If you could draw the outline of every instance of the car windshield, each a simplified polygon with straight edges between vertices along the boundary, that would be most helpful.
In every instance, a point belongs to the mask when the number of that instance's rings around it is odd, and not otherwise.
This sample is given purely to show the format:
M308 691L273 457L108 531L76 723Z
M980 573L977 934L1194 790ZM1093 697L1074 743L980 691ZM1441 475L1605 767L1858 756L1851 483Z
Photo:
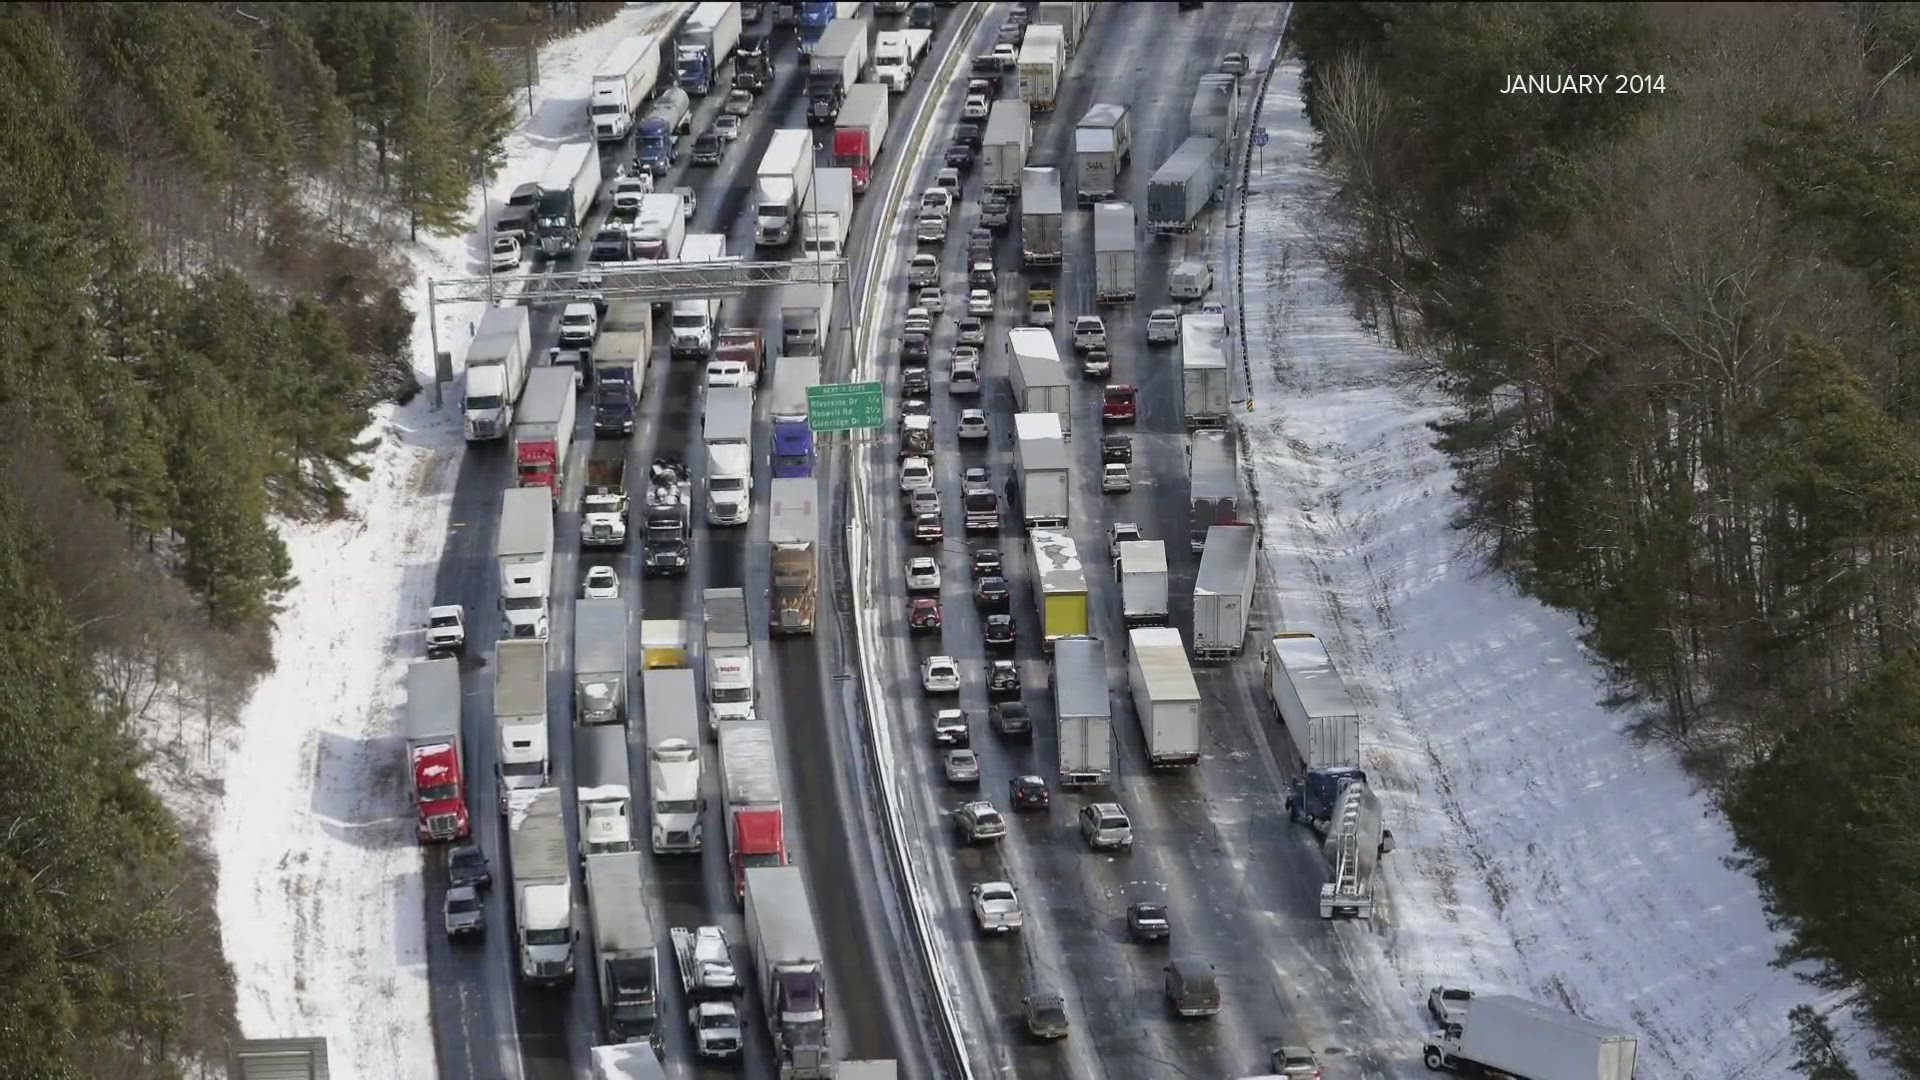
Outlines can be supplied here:
M481 907L476 897L458 897L449 895L447 903L447 910L453 914L464 914L478 911Z
M1048 1025L1057 1025L1066 1023L1066 1015L1063 1007L1057 1004L1049 1003L1043 1003L1035 1006L1034 1015L1037 1022Z

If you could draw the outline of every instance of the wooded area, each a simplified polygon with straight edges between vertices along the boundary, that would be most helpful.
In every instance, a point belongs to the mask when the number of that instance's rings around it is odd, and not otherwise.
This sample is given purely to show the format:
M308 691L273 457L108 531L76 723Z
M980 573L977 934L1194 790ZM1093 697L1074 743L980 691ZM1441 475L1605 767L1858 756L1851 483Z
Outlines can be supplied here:
M11 618L0 632L0 823L0 1076L171 1078L187 1060L219 1061L233 1028L233 992L212 910L213 874L200 837L185 836L142 779L135 727L174 688L212 709L232 710L271 661L269 630L292 569L273 520L340 513L371 405L414 392L401 242L419 233L461 234L475 181L494 164L513 115L506 82L482 46L531 43L609 12L605 4L99 4L10 5L0 46L0 88L10 111L0 136L0 405L9 421L0 451L9 467L0 491L0 574Z
M1444 389L1457 408L1436 436L1459 470L1464 535L1537 597L1573 610L1647 736L1670 744L1720 797L1799 958L1815 960L1881 1026L1896 1064L1920 1071L1920 910L1911 822L1920 819L1920 660L1914 630L1920 607L1920 386L1915 365L1920 245L1920 10L1910 5L1306 3L1296 10L1291 34L1308 67L1308 105L1332 179L1329 246L1362 314L1410 354L1409 375ZM1502 94L1510 75L1658 76L1663 93ZM1827 1044L1823 1017L1793 1016L1803 1070L1826 1079L1852 1075Z

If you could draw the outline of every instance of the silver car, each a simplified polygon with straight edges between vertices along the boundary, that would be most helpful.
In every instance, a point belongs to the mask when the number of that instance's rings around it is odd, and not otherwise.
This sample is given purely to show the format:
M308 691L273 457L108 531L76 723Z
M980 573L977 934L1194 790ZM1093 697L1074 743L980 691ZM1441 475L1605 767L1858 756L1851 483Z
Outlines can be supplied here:
M448 889L443 905L445 930L449 938L482 934L485 927L484 909L477 891L473 886L459 886Z

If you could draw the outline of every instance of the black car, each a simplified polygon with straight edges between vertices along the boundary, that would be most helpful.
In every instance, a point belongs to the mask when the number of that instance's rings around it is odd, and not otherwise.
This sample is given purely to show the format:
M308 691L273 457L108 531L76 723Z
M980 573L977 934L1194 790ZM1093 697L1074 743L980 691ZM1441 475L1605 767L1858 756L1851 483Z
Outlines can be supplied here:
M1014 623L1011 614L1000 613L989 615L983 622L983 636L985 647L992 648L1010 649L1015 646L1016 638Z
M909 13L909 27L913 29L934 29L937 13L933 3L914 3Z
M989 577L999 577L1003 572L1003 560L999 550L992 548L979 548L972 553L972 575L977 579Z
M1166 904L1144 901L1130 904L1127 914L1129 932L1136 941L1147 942L1165 940L1170 936L1170 924Z
M903 364L916 362L924 366L930 359L930 336L919 332L909 332L903 336L900 355Z
M691 159L693 164L711 166L720 164L724 159L729 143L716 132L709 131L701 134L696 140L693 146Z
M450 849L448 859L449 887L470 886L481 889L490 888L491 880L490 869L484 852L478 846L464 845Z
M1031 717L1025 705L1019 701L1008 701L991 704L989 712L990 724L1002 737L1031 739L1033 730Z
M593 237L589 255L589 262L621 262L631 260L631 243L627 230L616 228L602 230Z
M1130 464L1132 459L1130 437L1124 433L1103 436L1101 446L1103 463Z
M1017 698L1021 691L1021 682L1017 664L1010 660L995 660L990 662L988 681L988 690L990 694L1005 695Z
M983 129L980 123L969 121L960 123L955 129L955 142L964 144L977 151L983 146Z
M970 172L974 166L975 156L974 149L965 143L956 141L947 148L944 155L945 164L949 167L955 168L964 174Z
M1005 610L1010 602L1010 595L1007 581L1003 576L994 575L981 577L975 585L974 593L976 604L984 608Z
M1050 793L1044 778L1037 775L1021 775L1010 781L1010 802L1015 810L1042 809L1048 807L1050 800Z
M925 394L930 393L930 378L928 370L923 367L907 367L902 370L902 385L903 391L909 394Z

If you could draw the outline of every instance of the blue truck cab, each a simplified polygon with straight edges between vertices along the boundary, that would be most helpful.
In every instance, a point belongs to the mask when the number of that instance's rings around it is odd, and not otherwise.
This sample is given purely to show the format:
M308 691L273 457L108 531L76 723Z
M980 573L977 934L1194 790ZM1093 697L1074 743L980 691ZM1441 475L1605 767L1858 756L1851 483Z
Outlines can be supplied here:
M798 14L799 26L799 45L802 55L810 55L828 26L836 18L836 4L832 2L817 2L813 0L802 0Z

